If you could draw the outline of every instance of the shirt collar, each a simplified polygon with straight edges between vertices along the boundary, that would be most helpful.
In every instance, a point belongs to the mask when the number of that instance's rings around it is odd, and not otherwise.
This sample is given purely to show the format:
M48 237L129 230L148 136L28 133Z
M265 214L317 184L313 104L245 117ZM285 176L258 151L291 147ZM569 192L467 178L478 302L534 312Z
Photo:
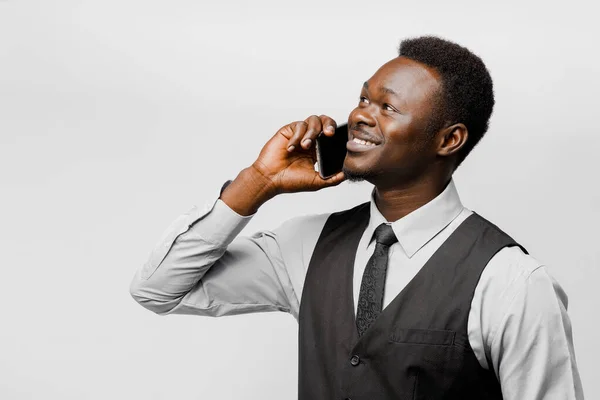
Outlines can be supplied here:
M461 202L453 180L452 179L442 193L432 200L404 217L391 223L392 228L400 244L408 257L410 258L420 249L432 239L456 218L462 212L464 208ZM382 223L389 223L380 212L377 207L374 200L373 192L371 196L370 207L370 220L365 233L370 240L366 244L372 243L374 230Z

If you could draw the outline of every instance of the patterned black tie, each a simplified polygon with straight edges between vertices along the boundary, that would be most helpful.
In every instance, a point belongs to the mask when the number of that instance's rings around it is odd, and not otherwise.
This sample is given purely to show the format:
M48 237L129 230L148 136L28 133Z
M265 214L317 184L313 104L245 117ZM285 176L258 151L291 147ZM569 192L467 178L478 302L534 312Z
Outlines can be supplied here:
M359 337L363 334L379 316L383 307L383 302L384 286L388 261L388 251L390 246L398 241L390 225L384 224L380 224L376 229L374 233L376 244L375 250L367 264L363 276L360 289L356 321Z

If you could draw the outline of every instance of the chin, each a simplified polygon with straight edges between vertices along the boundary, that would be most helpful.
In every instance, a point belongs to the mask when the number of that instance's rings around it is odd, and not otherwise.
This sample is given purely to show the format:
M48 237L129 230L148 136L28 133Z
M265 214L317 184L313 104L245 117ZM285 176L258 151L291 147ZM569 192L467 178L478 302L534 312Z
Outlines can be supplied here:
M345 167L343 169L344 175L347 181L354 182L361 182L369 179L372 175L372 173L368 170L357 170Z

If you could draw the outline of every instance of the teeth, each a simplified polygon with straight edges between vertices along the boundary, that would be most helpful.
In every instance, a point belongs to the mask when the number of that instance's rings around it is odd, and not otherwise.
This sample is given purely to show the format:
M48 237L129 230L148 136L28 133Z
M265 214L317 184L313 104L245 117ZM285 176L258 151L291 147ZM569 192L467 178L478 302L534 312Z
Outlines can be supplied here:
M370 146L375 146L375 144L371 142L367 141L357 138L353 138L353 141L360 144Z

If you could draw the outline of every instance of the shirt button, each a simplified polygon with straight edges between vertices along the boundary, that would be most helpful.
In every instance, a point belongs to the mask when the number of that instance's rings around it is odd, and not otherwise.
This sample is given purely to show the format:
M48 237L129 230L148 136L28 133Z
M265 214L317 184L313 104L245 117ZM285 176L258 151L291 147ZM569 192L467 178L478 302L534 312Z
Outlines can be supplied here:
M356 366L360 363L360 359L359 356L355 355L351 358L350 362L352 366Z

